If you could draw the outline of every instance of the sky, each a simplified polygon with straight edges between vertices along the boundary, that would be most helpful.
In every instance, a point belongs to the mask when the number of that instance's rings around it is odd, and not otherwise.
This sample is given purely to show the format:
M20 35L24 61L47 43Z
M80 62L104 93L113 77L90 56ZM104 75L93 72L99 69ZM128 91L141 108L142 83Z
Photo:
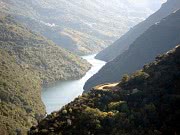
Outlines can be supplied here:
M168 0L127 0L129 1L141 7L141 6L145 7L149 7L150 9L155 10L159 9L162 3L166 2Z
M168 0L128 0L132 2L140 3L144 4L154 2L163 3L167 1Z

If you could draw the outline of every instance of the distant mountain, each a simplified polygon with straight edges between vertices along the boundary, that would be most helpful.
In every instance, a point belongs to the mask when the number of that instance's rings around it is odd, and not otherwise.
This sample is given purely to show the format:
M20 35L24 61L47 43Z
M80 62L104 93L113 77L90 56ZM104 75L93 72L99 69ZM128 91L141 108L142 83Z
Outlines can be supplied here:
M56 45L52 42L43 37L38 34L36 34L18 23L10 16L5 14L1 14L0 19L0 48L7 51L8 53L9 51L11 55L15 56L17 63L22 66L28 68L32 68L37 71L38 74L42 80L44 85L50 84L55 82L59 80L67 80L76 79L80 78L89 70L90 66L87 62L78 56L75 55L63 49Z
M22 23L27 27L34 31L38 32L62 47L67 49L80 55L88 54L92 53L96 53L105 48L128 30L128 29L136 24L141 21L154 11L144 7L138 7L133 3L128 0L110 0L112 1L104 0L80 0L76 1L72 0L13 0L0 0L0 11L8 13L15 16L18 21Z
M16 59L12 54L0 49L0 135L16 135L23 134L23 135L27 134L28 128L29 128L33 125L38 123L36 122L41 119L45 116L45 107L42 102L40 96L41 98L41 81L40 79L32 69L28 69L17 63ZM1 41L0 45L3 42Z
M96 58L102 60L106 61L110 61L112 60L129 48L129 46L151 26L154 24L159 22L159 21L167 16L173 12L179 9L180 9L180 1L178 0L168 0L167 2L163 4L161 8L144 21L140 23L131 29L119 39L111 45L102 51L98 54L97 54Z
M101 70L87 81L84 87L85 90L89 90L94 86L105 83L118 81L123 75L128 73L128 74L140 69L143 65L152 61L156 56L169 50L176 46L176 45L180 43L180 14L180 10L178 10L167 17L163 19L159 22L150 27L150 28L134 41L127 51L120 55L112 61L108 62Z
M163 55L157 57L155 61L147 65L141 70L137 72L130 76L126 76L122 79L120 83L115 84L107 84L99 86L93 89L90 93L84 94L76 99L72 102L65 106L58 112L54 112L45 118L36 126L31 128L30 135L49 135L53 134L70 135L118 135L169 135L180 134L179 126L180 114L180 91L179 93L180 85L180 46L177 46L176 48Z

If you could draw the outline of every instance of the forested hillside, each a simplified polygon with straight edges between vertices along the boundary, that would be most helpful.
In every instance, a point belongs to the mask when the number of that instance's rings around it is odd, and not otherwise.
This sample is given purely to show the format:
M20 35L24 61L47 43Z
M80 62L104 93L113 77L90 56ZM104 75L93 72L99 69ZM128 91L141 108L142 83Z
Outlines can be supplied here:
M9 52L9 53L1 49L0 50L0 135L14 135L25 134L32 125L36 124L38 123L36 122L45 116L45 108L41 100L41 81L39 77L36 75L39 74L35 72L31 69L23 67L23 65L19 65L17 62L15 57Z
M144 21L140 23L128 31L127 33L120 37L120 38L107 48L100 52L96 57L98 59L102 60L107 61L107 62L112 60L117 57L117 56L121 54L129 48L130 45L131 47L136 40L138 38L148 29L153 25L156 23L158 23L162 19L166 17L176 10L180 9L180 1L178 0L167 0L167 2L162 5L160 9L149 17Z
M127 51L120 55L112 61L108 62L99 72L87 81L84 87L85 90L89 90L94 86L105 83L111 82L115 82L122 78L124 74L132 73L135 71L140 69L143 65L148 63L152 61L156 56L169 50L173 48L178 44L180 43L180 14L180 10L178 10L167 17L163 19L158 23L157 23L150 27L150 28L134 41Z
M45 38L39 35L34 33L21 25L15 22L13 18L11 16L7 15L1 14L0 19L0 48L5 50L9 52L16 57L16 62L17 60L18 64L23 66L27 68L32 68L38 72L38 74L42 80L45 85L53 83L59 80L63 80L76 79L80 78L89 70L90 66L86 61L79 57L61 48Z
M125 75L121 81L116 86L112 87L112 84L106 84L104 88L102 85L93 89L88 93L81 96L62 108L60 111L52 113L53 114L49 115L36 126L31 128L30 134L33 135L40 135L38 134L47 135L59 134L64 135L74 135L78 134L85 135L151 135L176 135L180 134L179 126L180 114L180 91L179 93L180 85L180 46L177 46L176 48L170 51L165 54L158 56L155 61L149 64L144 66L143 69L136 72L129 76Z

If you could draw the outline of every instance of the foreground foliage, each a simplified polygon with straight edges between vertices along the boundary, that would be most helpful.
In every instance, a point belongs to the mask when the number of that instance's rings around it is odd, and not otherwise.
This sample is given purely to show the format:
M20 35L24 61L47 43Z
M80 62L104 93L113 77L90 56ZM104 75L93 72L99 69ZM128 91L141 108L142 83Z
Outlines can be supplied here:
M55 112L49 115L36 126L31 128L30 134L32 135L47 134L51 135L55 134L60 135L126 135L174 135L180 133L179 127L180 109L180 91L179 93L180 85L180 45L177 48L163 55L157 57L154 62L144 66L143 69L129 76L126 75L122 81L115 87L117 89L107 89L107 87L101 90L93 89L90 93L84 94L81 97L77 98L72 102L62 108L59 112Z

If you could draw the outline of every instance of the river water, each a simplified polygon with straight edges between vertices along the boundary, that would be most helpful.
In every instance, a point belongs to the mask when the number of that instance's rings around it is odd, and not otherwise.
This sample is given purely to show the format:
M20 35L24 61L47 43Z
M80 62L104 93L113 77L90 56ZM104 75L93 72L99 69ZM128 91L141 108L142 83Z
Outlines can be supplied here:
M84 77L78 80L68 81L66 81L60 82L51 87L47 88L44 88L42 92L42 99L46 107L46 110L48 114L49 114L54 111L56 111L60 109L65 105L69 103L74 100L74 99L80 95L82 95L83 91L83 87L86 81L92 76L100 70L105 64L105 62L103 61L98 60L94 58L96 56L94 55L90 55L88 56L83 56L82 58L86 59L88 62L92 64L92 68L88 71Z

